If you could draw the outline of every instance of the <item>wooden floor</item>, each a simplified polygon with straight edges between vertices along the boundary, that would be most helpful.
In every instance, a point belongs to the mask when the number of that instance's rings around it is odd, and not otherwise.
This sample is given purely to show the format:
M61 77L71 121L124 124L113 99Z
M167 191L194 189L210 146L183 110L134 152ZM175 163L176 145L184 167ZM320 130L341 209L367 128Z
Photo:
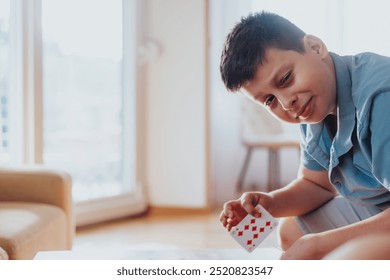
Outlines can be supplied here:
M73 252L94 252L110 258L121 258L129 255L136 251L150 251L185 250L221 250L232 249L243 250L231 237L221 225L218 219L218 214L212 212L211 214L189 215L147 215L140 217L128 218L78 229L74 243ZM266 247L276 247L276 234L271 234L261 246Z
M75 248L79 247L100 245L111 248L116 247L122 248L126 246L133 247L149 247L149 245L158 245L166 247L173 247L189 249L222 248L233 248L237 246L219 222L217 214L202 214L200 215L176 215L178 216L170 215L165 216L153 215L124 219L94 226L78 229L75 241Z

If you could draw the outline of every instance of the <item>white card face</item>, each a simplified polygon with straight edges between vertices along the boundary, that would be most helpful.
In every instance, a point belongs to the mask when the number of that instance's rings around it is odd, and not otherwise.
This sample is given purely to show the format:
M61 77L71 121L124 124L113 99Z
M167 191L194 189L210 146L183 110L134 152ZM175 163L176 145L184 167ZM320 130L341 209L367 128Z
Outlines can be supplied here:
M277 220L262 207L263 206L257 205L262 217L256 218L249 214L237 225L231 229L230 233L233 238L245 249L249 252L252 252L256 247L260 245L263 240L276 228L277 224Z

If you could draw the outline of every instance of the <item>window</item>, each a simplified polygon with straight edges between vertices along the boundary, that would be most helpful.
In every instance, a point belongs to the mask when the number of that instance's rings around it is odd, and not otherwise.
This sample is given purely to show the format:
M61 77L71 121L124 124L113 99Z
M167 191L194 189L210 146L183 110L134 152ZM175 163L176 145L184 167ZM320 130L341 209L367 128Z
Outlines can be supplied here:
M0 89L1 107L0 124L2 128L0 136L0 156L2 164L41 164L47 167L66 171L72 176L74 200L76 204L76 224L81 225L135 213L144 210L146 206L137 165L137 93L137 75L138 59L136 51L139 36L138 29L139 10L142 3L138 0L67 0L28 0L12 1L0 0Z
M9 0L0 0L0 69L0 128L1 126L0 135L0 163L3 164L8 163L10 155L9 152L9 109L9 92L10 55L9 56L10 48L10 35L9 31L10 19L10 4Z
M124 154L125 145L134 145L123 141L124 126L123 111L129 109L123 102L122 97L123 90L122 83L122 0L104 1L82 0L63 1L43 0L42 5L43 71L44 136L43 155L43 163L68 171L73 176L75 200L85 200L107 196L117 195L131 190L135 183L134 169L123 170L124 162L134 155ZM126 178L123 173L130 173Z

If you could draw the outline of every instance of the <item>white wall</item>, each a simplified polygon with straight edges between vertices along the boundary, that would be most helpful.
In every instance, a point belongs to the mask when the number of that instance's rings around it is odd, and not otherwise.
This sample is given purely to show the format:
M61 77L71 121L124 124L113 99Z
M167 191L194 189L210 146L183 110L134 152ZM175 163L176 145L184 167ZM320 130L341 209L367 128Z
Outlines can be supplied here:
M146 150L146 171L148 194L151 205L161 207L184 207L201 208L207 206L207 170L208 166L206 153L208 138L207 132L206 67L206 0L148 0L146 6L147 25L144 36L155 40L161 47L161 56L148 63L146 82Z

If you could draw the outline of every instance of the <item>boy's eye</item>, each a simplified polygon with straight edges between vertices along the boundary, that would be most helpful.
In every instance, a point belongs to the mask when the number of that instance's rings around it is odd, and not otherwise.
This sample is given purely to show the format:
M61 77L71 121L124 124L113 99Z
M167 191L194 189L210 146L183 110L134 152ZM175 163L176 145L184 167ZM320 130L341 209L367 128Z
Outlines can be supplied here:
M271 95L269 96L265 99L264 104L266 106L270 106L275 98L275 96Z
M287 81L288 81L291 76L291 72L290 71L286 73L282 78L280 82L281 86L284 86Z

